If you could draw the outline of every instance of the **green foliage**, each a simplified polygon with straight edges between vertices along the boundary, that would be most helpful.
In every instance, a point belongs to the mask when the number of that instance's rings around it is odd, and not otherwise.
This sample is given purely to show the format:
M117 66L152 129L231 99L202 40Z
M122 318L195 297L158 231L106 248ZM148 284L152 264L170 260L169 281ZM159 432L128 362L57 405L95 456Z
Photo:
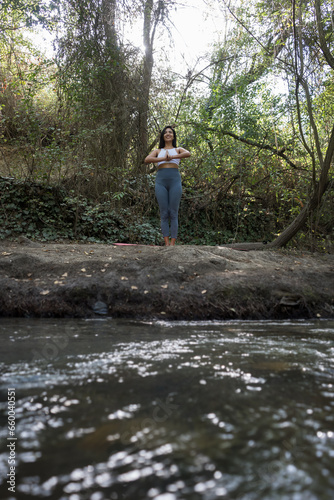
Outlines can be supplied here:
M102 168L109 176L109 181L113 180L113 188L118 188L122 178L122 173L127 166L126 161L135 135L138 116L138 88L140 84L140 68L138 60L138 51L132 48L121 46L115 28L116 2L108 2L104 0L84 0L80 2L73 0L63 2L62 36L58 38L58 46L57 61L58 65L57 80L59 91L63 100L63 105L67 111L67 122L76 138L73 154L84 155L83 160L91 164L95 170Z
M6 21L11 18L11 19L15 18L19 22L23 22L28 29L37 25L50 26L51 18L51 14L54 9L56 9L58 2L57 0L52 0L47 2L42 0L2 0L1 5L1 10L0 21L2 30L8 30L12 29L12 26L8 25Z
M236 196L228 196L220 201L219 205L213 202L210 205L203 200L195 203L190 200L187 202L182 202L180 216L180 238L183 243L192 244L213 245L249 241L271 241L275 232L280 226L275 220L275 214L263 208L260 203L253 200L247 197L240 199Z
M158 220L154 226L154 221L138 217L131 210L121 209L115 211L108 202L94 204L81 196L76 196L59 187L53 188L48 185L30 182L23 182L1 177L0 182L0 194L1 198L0 213L0 238L13 237L20 235L41 241L55 241L61 239L102 243L122 242L156 244L161 240L158 229Z
M160 242L158 209L154 194L154 175L142 174L142 146L146 144L146 127L141 129L143 106L142 92L145 70L144 59L135 48L122 44L116 8L129 3L95 0L52 2L50 18L39 0L5 0L0 13L1 90L0 95L2 160L0 173L28 182L1 180L3 195L1 208L2 236L22 234L45 241L62 238L89 241ZM211 64L197 74L189 73L186 78L166 67L165 52L155 54L161 67L156 67L150 82L151 109L147 117L149 139L154 147L158 128L176 121L179 144L192 152L192 157L180 163L184 192L180 213L180 238L183 243L216 244L237 241L271 240L298 215L316 184L321 170L320 152L325 155L334 120L332 69L327 66L320 50L310 2L301 4L296 19L298 30L294 30L290 3L268 2L264 0L233 10L235 22L230 23L223 42L212 48ZM31 26L39 22L52 27L57 6L62 26L57 39L58 52L55 61L47 61L26 41L22 30L11 30L12 26ZM331 193L325 200L327 209L309 220L304 235L324 241L332 234L333 205ZM325 35L329 48L333 49L329 3L321 2ZM298 31L303 52L293 61L294 34ZM305 69L296 101L296 73ZM133 15L148 3L139 2L131 7ZM159 9L164 2L152 2Z
M128 203L132 208L115 208L110 201L97 203L62 187L52 187L47 184L17 181L9 178L0 178L0 238L14 238L20 235L39 241L62 241L67 240L96 243L111 243L116 242L158 245L163 243L157 203L150 204L154 194L153 186L149 184L145 210L136 195L130 200L131 193L127 191ZM197 192L197 197L189 196L189 191L186 187L179 214L179 241L183 244L215 245L248 241L271 241L276 233L280 232L291 216L291 212L298 202L293 199L281 200L275 209L268 210L261 202L246 193L222 198L218 204L215 199L208 203L207 193ZM308 230L300 235L296 243L303 241L306 246L318 249L329 249L329 238L333 231L332 221L328 213L311 218ZM334 197L332 192L327 201L334 211Z

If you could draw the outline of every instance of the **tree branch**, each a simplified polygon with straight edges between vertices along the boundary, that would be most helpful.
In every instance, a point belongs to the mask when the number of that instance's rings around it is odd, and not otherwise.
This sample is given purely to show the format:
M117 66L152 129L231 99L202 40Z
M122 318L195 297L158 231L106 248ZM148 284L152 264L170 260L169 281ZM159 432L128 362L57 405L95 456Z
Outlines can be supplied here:
M323 24L321 15L320 2L319 0L315 0L315 5L316 19L319 38L320 46L322 50L324 56L327 62L332 69L334 69L334 58L330 51L328 46L327 45L325 37L323 28Z
M221 130L221 134L229 136L241 142L253 147L256 147L261 150L266 150L270 151L275 155L282 158L283 159L294 169L298 169L297 165L294 163L284 154L285 148L283 148L279 150L276 148L268 144L266 145L241 137L236 134L232 132L226 131Z
M230 56L228 57L224 57L214 61L207 65L201 70L199 71L195 74L190 76L183 90L179 105L175 116L174 120L176 123L181 110L182 104L188 90L198 77L203 74L203 72L212 66L214 66L220 63L221 62L226 61L232 59L234 59L234 56Z

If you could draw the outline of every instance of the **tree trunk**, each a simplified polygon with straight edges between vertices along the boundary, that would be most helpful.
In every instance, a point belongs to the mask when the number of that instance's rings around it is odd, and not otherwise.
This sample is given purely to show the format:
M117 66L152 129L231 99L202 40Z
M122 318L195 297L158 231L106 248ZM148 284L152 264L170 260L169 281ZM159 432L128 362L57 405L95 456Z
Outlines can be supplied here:
M271 248L278 248L287 244L303 226L314 210L320 205L322 197L326 190L329 184L328 176L334 153L334 128L333 126L325 157L320 175L319 181L316 185L310 198L302 210L292 222L276 239L267 246Z
M159 21L160 15L160 6L157 12L153 13L154 5L153 0L146 0L144 4L144 13L143 38L145 50L145 54L143 64L142 84L139 99L139 118L138 122L139 132L139 144L137 156L137 162L139 170L141 170L143 163L143 158L147 155L148 139L148 123L149 95L150 91L153 65L153 46L156 27Z

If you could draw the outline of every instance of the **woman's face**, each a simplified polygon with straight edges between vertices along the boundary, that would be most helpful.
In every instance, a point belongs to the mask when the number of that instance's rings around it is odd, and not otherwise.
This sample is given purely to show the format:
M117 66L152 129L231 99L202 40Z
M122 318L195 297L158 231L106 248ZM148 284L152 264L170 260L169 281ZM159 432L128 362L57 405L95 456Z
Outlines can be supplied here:
M172 129L171 128L167 128L164 133L164 138L165 142L169 142L173 141L174 137L174 134Z

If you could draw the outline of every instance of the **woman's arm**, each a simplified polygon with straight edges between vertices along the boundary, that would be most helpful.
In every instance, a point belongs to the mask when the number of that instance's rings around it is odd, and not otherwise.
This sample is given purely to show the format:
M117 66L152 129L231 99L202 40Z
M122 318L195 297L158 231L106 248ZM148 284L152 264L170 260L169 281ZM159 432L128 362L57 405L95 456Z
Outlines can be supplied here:
M156 163L161 162L166 160L168 155L167 156L167 153L165 157L159 157L158 159L158 155L160 151L160 149L157 149L152 152L145 158L144 162L147 164L152 163Z
M191 153L185 149L180 147L175 150L179 153L177 155L173 155L169 158L174 159L178 159L187 158L191 156Z

